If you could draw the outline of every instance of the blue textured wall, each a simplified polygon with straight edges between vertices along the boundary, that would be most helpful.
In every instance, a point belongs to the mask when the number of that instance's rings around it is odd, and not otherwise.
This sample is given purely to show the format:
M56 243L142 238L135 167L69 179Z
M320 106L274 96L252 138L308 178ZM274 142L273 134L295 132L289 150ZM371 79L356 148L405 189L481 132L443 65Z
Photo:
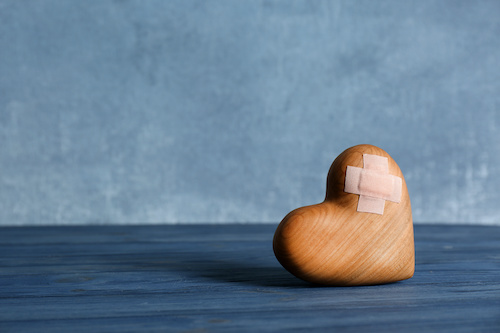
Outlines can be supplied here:
M407 179L416 222L500 223L500 1L178 1L10 1L0 0L0 225L44 224L202 222L278 222L292 208L323 201L326 175L332 160L347 147L361 143L371 143L385 149L397 160Z

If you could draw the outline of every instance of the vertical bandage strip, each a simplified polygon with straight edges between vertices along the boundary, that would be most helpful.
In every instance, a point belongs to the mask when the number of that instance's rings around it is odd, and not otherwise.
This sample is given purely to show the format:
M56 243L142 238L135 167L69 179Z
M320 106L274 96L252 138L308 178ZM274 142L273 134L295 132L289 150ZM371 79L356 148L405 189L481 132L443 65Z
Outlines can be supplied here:
M347 166L344 191L348 193L358 194L359 196L357 211L362 212L373 213L383 215L386 200L399 203L401 199L402 187L402 178L389 174L388 169L388 158L376 155L367 154L363 154L363 168Z

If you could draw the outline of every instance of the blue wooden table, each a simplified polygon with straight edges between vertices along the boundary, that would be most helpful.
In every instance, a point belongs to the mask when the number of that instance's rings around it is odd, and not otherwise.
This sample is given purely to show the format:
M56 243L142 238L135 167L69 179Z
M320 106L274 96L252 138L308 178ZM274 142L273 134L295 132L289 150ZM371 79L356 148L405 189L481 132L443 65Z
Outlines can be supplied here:
M0 228L0 332L263 332L286 331L412 332L500 332L500 228L474 226L415 226L416 272L412 279L387 285L360 287L317 287L301 281L287 273L275 259L272 250L272 238L276 225L177 225L173 226L108 226Z

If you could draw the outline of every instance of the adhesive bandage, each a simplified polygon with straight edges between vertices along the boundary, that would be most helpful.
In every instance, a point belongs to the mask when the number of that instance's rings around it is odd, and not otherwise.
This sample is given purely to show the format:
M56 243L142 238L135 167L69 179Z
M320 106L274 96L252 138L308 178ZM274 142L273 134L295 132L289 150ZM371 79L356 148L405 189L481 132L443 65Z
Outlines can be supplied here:
M379 214L383 214L386 200L399 203L401 199L402 187L402 178L389 174L388 169L388 158L376 155L367 154L363 154L363 168L348 166L346 170L345 185L344 192L360 195L357 208L357 212L363 212Z

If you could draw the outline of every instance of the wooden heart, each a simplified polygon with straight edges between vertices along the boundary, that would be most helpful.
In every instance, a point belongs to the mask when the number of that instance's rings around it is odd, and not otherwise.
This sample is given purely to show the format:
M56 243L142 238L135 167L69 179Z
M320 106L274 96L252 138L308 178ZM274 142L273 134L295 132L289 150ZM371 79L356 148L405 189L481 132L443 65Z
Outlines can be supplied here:
M327 179L327 188L325 201L319 204L298 208L286 215L276 230L273 241L273 247L276 257L283 267L298 278L317 284L342 286L383 284L411 278L414 272L414 238L410 199L403 175L397 164L383 149L370 145L359 145L347 149L337 157L330 168ZM385 201L384 211L382 215L357 211L360 195L344 192L347 166L363 168L363 153L387 157L389 174L402 178L400 203Z

